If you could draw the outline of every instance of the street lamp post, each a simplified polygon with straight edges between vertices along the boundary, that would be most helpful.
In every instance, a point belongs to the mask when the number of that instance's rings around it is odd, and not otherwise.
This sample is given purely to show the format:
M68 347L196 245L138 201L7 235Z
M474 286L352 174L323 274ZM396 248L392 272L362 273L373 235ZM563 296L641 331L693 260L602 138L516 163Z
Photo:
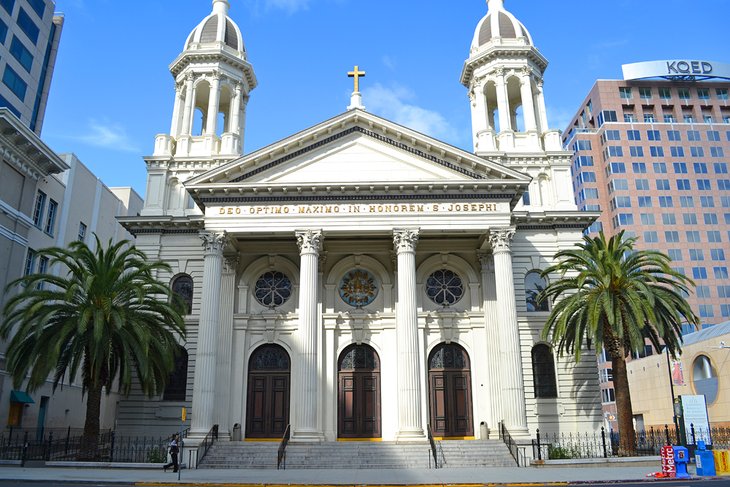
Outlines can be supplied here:
M677 410L677 406L674 386L672 373L672 369L669 352L669 347L665 345L666 357L667 359L668 373L671 393L672 403L673 420L675 427L676 440L677 444L680 444L680 431Z

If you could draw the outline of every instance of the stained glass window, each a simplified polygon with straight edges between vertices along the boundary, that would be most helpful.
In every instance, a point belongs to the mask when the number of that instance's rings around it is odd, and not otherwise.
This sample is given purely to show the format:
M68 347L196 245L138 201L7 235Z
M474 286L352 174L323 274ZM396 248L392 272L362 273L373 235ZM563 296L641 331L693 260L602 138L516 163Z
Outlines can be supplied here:
M292 293L292 284L290 280L285 274L275 271L271 271L262 275L256 283L254 292L256 300L262 305L272 309L281 305L288 301Z
M378 370L379 366L377 354L370 346L364 345L352 345L343 352L339 369L340 371L359 370Z
M186 307L185 309L187 314L191 314L192 310L193 293L194 289L193 279L188 274L183 274L176 277L173 281L171 287L173 292L184 302Z
M426 284L426 292L429 298L438 305L445 306L450 306L458 302L464 296L464 288L462 280L457 274L450 270L442 269L431 274L428 278Z
M339 291L340 296L344 302L351 306L358 308L371 304L377 296L378 292L377 284L374 276L368 271L361 269L356 269L347 273L340 282Z
M431 353L429 361L429 370L442 369L448 369L465 370L470 368L468 356L467 352L459 345L453 343L449 344L444 343L436 347Z
M251 357L250 362L250 370L289 370L290 365L288 353L280 346L276 345L264 345L256 350Z

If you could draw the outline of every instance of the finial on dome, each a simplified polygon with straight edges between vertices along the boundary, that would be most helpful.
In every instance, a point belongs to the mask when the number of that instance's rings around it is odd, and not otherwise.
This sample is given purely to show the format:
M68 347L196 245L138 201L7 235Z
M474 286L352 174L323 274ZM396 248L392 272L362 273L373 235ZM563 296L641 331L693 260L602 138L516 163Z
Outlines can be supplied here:
M230 5L228 0L213 0L213 12L215 13L219 13L225 15L227 15Z
M494 10L504 10L504 0L487 0L488 9L491 11Z

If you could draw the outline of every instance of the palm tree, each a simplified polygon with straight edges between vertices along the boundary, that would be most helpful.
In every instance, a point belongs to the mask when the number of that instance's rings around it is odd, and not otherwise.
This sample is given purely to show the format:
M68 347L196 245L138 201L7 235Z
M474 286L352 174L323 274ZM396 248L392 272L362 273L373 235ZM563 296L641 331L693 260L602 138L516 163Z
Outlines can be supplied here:
M623 231L607 242L603 232L596 238L585 237L576 249L559 251L554 258L560 262L543 271L543 277L557 273L561 278L550 283L540 294L539 300L551 299L554 305L542 333L543 339L552 340L561 355L566 352L575 356L576 362L580 360L582 350L594 343L597 349L605 348L612 361L620 437L620 455L632 455L635 451L633 416L625 359L631 352L643 350L647 337L658 350L664 344L674 357L681 351L682 323L698 326L698 319L684 297L694 285L693 281L671 268L669 257L659 252L633 249L636 238L624 238Z
M150 395L161 394L174 365L178 339L185 334L181 303L167 286L156 280L155 273L169 270L169 266L160 262L147 262L145 255L126 240L103 248L97 236L95 251L82 242L73 242L68 249L51 248L40 251L37 255L49 258L50 268L57 264L65 275L35 274L17 279L8 285L6 293L19 288L19 293L8 301L4 310L5 319L0 328L0 336L4 341L10 337L6 366L18 388L27 380L26 389L30 392L38 389L52 376L54 392L65 377L74 378L81 372L82 390L87 397L87 408L79 458L84 460L95 459L98 444L101 395L104 388L109 395L116 380L121 392L127 395L135 375L144 393Z

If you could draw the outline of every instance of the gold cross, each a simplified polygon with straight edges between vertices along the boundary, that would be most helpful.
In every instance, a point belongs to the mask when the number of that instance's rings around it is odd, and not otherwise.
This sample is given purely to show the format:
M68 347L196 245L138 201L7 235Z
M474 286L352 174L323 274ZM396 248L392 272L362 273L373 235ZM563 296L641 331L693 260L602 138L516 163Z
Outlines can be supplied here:
M364 77L366 76L366 72L364 71L360 71L358 66L357 65L354 67L354 71L348 72L348 77L354 78L354 92L358 93L359 91L359 79L360 77Z

